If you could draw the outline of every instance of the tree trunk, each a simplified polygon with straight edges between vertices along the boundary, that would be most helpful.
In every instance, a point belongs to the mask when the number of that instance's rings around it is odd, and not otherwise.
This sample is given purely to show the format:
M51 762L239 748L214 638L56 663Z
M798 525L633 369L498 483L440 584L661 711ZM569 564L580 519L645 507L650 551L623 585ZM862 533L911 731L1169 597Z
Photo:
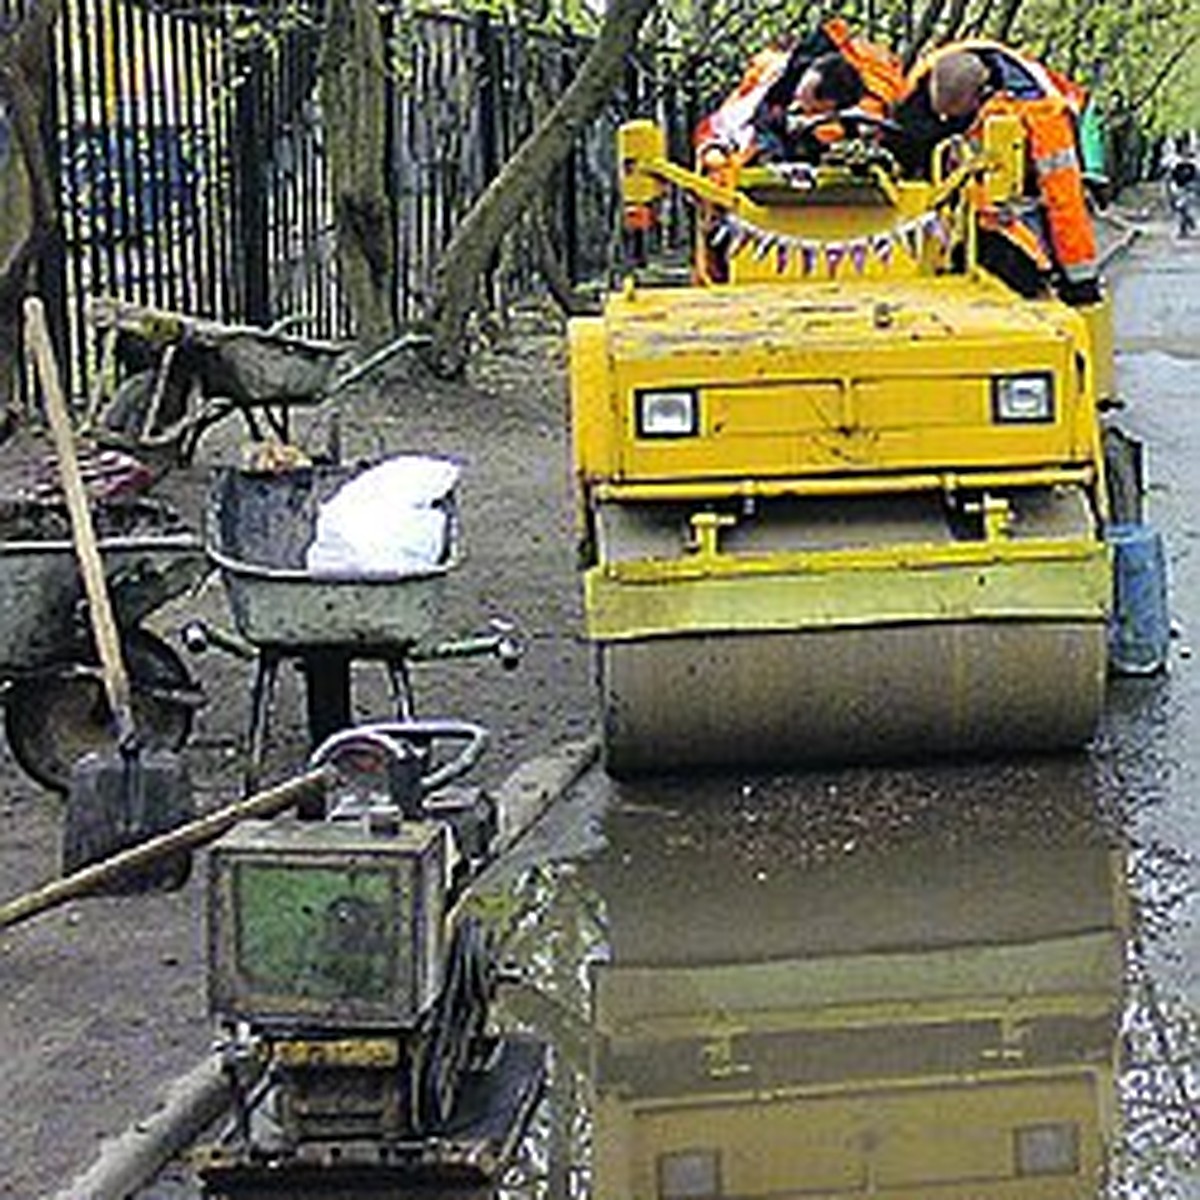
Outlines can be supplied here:
M934 35L945 7L945 0L927 0L913 31L911 44L906 47L904 57L904 67L909 70L926 49Z
M995 23L991 30L991 36L1000 41L1006 41L1010 38L1012 30L1023 5L1023 0L1005 0Z
M433 369L444 376L461 373L466 361L465 331L467 320L476 303L481 276L500 241L532 199L539 194L551 172L565 158L580 127L594 118L611 92L647 14L653 9L655 0L610 0L599 35L573 82L478 199L456 231L438 265L429 314L434 332L428 358Z
M393 307L395 263L384 172L386 157L385 99L385 53L379 13L372 0L327 0L320 82L328 161L334 204L337 262L342 287L353 316L358 340L368 351L389 340L394 330Z
M50 179L40 127L51 67L51 32L58 13L58 0L34 0L21 21L0 33L0 123L8 137L0 158L0 419L6 421L12 405L20 343L23 301L28 288L31 265L58 220L58 204Z

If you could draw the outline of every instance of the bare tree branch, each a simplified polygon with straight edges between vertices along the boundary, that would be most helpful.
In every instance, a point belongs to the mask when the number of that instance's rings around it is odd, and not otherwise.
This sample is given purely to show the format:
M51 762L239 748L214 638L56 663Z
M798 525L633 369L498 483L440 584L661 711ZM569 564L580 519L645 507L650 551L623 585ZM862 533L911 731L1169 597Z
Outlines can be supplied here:
M611 0L596 40L572 83L480 196L454 234L438 265L429 315L434 328L429 363L440 374L458 374L466 362L465 330L469 314L475 308L480 280L497 245L568 152L577 133L604 105L645 20L656 0Z
M994 7L994 0L982 0L977 10L967 22L964 30L968 36L983 36Z
M960 36L969 2L969 0L951 0L950 9L946 19L945 27L942 32L943 40L952 40Z
M535 239L535 247L539 271L553 298L563 312L569 316L581 315L598 310L596 304L588 297L576 289L554 243L544 203L534 207L531 217Z
M906 48L904 62L906 69L912 66L933 38L945 6L945 0L928 0L916 24L911 45Z
M991 30L991 34L996 40L1005 41L1011 37L1013 28L1024 4L1024 0L1004 0L997 19Z
M1200 41L1200 29L1194 29L1178 44L1161 64L1158 70L1149 83L1141 92L1130 100L1129 108L1131 112L1138 112L1151 101L1191 49Z

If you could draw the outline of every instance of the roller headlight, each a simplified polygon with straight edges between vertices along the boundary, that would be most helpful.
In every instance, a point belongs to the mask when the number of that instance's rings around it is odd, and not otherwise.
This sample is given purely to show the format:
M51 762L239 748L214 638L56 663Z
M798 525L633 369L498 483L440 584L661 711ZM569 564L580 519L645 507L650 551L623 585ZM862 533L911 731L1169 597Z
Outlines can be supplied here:
M720 1171L720 1159L717 1151L705 1149L690 1149L660 1155L658 1159L658 1200L715 1200L723 1195Z
M639 391L635 395L635 419L637 436L645 438L678 438L695 436L699 431L699 399L696 391L685 389Z
M1053 377L1047 373L993 377L992 382L992 417L996 423L1052 423L1054 419Z
M1019 1128L1015 1132L1015 1154L1017 1174L1023 1176L1077 1174L1080 1166L1080 1132L1076 1123L1056 1123Z

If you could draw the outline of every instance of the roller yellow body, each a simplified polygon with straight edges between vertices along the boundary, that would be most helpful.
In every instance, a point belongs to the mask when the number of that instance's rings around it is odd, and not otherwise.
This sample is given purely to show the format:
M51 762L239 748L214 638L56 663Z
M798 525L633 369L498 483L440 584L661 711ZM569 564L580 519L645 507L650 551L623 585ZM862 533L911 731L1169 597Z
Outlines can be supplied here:
M1110 385L1108 312L1021 298L975 263L974 205L1020 192L1019 132L1004 120L989 132L983 152L923 183L896 180L879 155L858 150L817 168L760 168L722 185L666 162L654 127L636 123L622 134L621 153L628 204L652 204L668 183L690 190L703 208L699 248L693 286L645 288L632 281L607 300L602 316L575 320L570 331L573 434L588 636L598 645L609 768L619 772L721 763L876 757L1078 744L1091 734L1104 696L1106 626L1112 594L1100 407ZM713 282L713 260L723 255L726 280Z

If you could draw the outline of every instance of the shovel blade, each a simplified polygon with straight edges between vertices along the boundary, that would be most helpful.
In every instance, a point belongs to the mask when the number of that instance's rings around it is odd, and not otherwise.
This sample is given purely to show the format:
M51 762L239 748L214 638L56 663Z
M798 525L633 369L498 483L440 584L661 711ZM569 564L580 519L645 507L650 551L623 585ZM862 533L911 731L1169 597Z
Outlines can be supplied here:
M184 762L172 751L148 749L130 755L106 750L86 754L76 762L67 801L63 835L62 864L66 875L192 820L195 814L194 800ZM185 850L169 852L161 859L137 870L123 872L97 890L118 894L178 889L188 880L192 856Z

